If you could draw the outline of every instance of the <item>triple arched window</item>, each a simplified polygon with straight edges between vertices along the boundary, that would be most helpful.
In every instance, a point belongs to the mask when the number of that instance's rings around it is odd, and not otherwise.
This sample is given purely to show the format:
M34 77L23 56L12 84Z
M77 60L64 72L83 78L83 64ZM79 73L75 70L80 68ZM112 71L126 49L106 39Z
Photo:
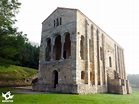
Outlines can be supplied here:
M50 59L55 60L66 59L70 58L71 54L71 45L70 34L71 33L67 32L63 34L64 39L65 38L63 42L62 39L61 35L57 34L56 34L54 38L55 38L54 41L54 45L51 45L51 43L52 43L50 38L47 38L46 40L47 46L46 44L45 55L45 61L50 61ZM51 51L52 49L52 53Z
M56 27L60 25L62 25L62 18L61 17L54 20L54 27Z

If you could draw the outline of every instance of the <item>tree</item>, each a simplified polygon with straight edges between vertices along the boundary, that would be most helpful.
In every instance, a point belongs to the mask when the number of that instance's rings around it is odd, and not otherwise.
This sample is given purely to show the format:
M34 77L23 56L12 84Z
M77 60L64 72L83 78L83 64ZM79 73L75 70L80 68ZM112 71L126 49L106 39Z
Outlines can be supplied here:
M14 25L12 24L16 24L14 23L18 20L15 19L15 15L19 12L18 10L20 7L21 3L18 2L18 0L0 0L0 36L1 34L0 39L7 37L5 36L10 36L17 35L17 28L12 26Z
M129 81L132 87L139 87L139 74L128 74L127 78Z
M20 60L20 64L21 66L33 68L38 69L39 55L39 47L31 45L29 42L26 42L22 48L22 50L20 54L19 55L20 59L18 60Z
M14 26L14 25L17 20L15 19L16 15L19 11L19 10L21 3L18 2L18 0L0 0L0 59L1 59L0 61L3 62L3 60L10 60L15 57L18 53L20 49L21 45L22 46L26 40L27 39L25 35L23 37L22 32L17 32L17 27Z
M17 21L16 19L16 15L19 11L19 10L21 3L18 2L18 0L0 0L0 64L14 64L23 66L27 67L36 68L36 69L38 68L39 52L39 47L33 46L29 43L27 38L25 37L28 35L24 34L23 36L23 32L18 32L18 28L14 26L15 22Z

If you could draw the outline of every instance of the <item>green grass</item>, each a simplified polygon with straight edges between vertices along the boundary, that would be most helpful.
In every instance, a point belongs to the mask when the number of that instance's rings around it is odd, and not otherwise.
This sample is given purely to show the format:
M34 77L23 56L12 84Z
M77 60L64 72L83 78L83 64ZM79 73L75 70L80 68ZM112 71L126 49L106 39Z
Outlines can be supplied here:
M92 94L84 95L66 94L49 93L37 94L22 94L12 93L14 96L13 101L14 99L14 103L12 104L139 104L139 88L134 88L133 93L131 94L126 95L110 94ZM9 66L0 66L0 80L10 80L27 78L29 76L37 73L37 71L33 69L27 68L11 65ZM12 91L13 87L2 87L4 88L0 88L0 93L4 92L4 93L8 91ZM0 104L3 99L4 99L0 94Z
M37 73L37 70L36 70L29 68L17 66L13 65L5 66L0 65L0 80L18 80L27 78L32 75Z
M135 88L132 94L125 95L111 94L93 94L83 95L67 94L58 94L54 93L38 94L19 94L13 93L14 95L14 99L13 97L14 103L15 104L139 104L139 89ZM0 92L6 90L6 88L2 88L1 90L0 88ZM0 97L0 101L4 98Z

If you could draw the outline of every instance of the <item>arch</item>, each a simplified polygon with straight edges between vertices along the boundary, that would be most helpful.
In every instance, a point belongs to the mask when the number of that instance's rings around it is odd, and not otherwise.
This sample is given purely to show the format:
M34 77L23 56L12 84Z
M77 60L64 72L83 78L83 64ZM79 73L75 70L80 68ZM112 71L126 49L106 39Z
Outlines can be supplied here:
M51 39L49 38L46 39L47 43L47 46L45 50L45 59L46 61L50 61L51 53Z
M68 57L71 56L71 46L70 33L66 32L68 33L63 34L65 35L65 39L64 48L63 55L64 59L70 58Z
M62 36L58 35L55 37L54 50L53 54L54 56L54 60L60 60L61 56L61 37Z
M58 83L58 71L54 70L52 73L53 83L53 87L56 88L56 86Z
M80 42L80 56L83 61L84 59L84 36L82 34Z
M85 75L85 72L83 71L81 71L81 79L84 79Z

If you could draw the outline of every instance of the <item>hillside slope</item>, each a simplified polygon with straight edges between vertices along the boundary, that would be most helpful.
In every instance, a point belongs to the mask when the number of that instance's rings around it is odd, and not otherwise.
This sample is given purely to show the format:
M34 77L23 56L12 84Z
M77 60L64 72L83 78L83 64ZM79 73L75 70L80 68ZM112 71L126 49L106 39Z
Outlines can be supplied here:
M29 68L17 66L13 65L5 66L0 65L0 86L15 86L30 85L32 81L32 80L36 78L37 77L36 73L37 75L37 70Z

